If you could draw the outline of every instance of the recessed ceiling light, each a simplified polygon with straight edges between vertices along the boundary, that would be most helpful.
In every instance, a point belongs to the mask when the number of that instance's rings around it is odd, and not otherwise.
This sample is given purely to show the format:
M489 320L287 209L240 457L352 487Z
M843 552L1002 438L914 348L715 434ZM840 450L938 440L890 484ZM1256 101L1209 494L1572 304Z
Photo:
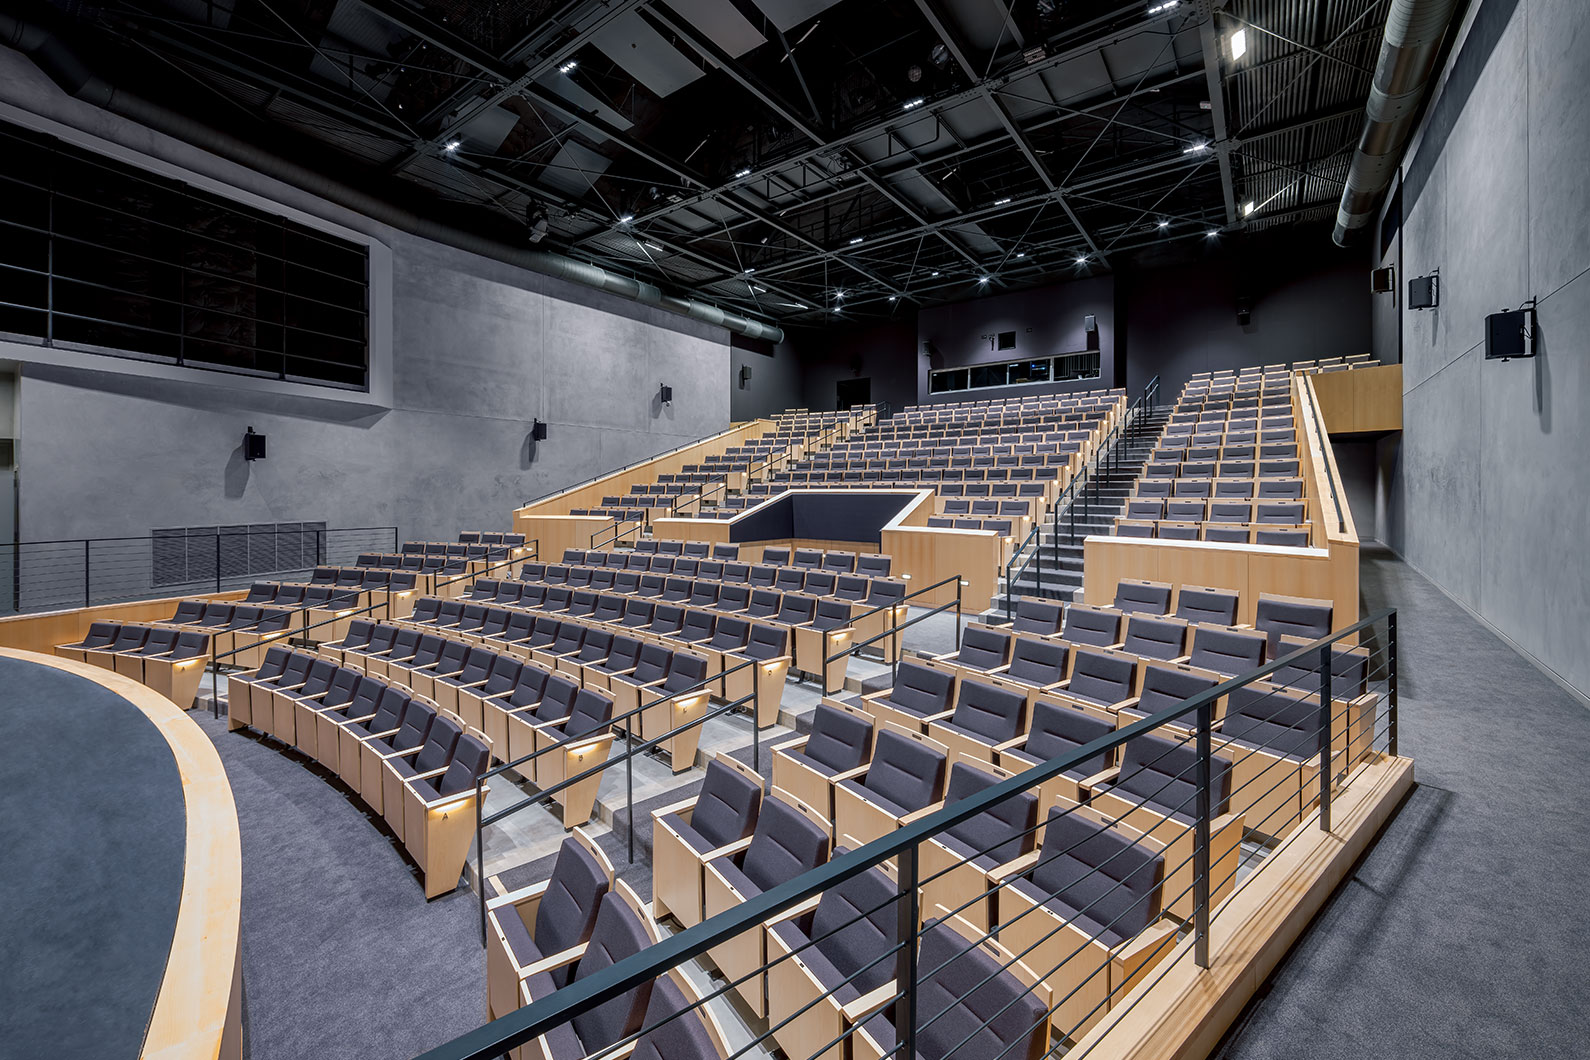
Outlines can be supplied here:
M577 60L570 59L558 67L559 73L567 74L573 71L577 66Z
M863 237L854 237L849 240L849 245L855 245L859 244L863 242Z
M461 145L460 141L455 140L450 142L445 146L445 150L450 153L457 151Z
M736 179L742 179L751 175L752 170L748 167L738 170L734 175Z
M919 97L906 102L903 107L904 110L911 110L924 104L925 98Z
M1167 220L1163 219L1157 222L1157 227L1162 230L1168 228L1171 223Z
M1208 149L1207 143L1199 142L1184 148L1181 153L1184 154L1200 153Z
M1013 200L1009 197L1005 197L995 201L992 205L997 206L1008 204Z

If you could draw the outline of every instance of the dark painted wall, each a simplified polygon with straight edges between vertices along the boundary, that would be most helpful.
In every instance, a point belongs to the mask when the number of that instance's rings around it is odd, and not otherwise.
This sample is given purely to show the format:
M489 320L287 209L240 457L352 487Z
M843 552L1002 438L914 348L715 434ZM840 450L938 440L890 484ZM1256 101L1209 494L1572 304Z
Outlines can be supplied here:
M735 422L764 417L769 417L781 411L802 405L802 366L795 345L788 340L775 346L764 343L741 340L736 336L731 345L729 362L730 418ZM751 377L742 385L740 375L742 365L751 368Z
M791 340L800 357L802 379L801 392L802 404L813 410L833 410L836 406L836 384L843 379L870 378L872 402L889 402L895 410L916 403L915 363L921 359L917 338L917 320L914 312L903 312L899 319L872 324L831 330L795 332Z
M1249 241L1198 263L1122 276L1117 287L1130 332L1125 357L1127 391L1135 396L1156 373L1161 379L1161 395L1172 397L1193 373L1367 352L1372 348L1367 252L1335 248L1325 227L1311 227L1283 238ZM1238 297L1251 299L1251 321L1245 326L1238 323L1236 312Z
M1108 274L921 310L918 319L918 342L928 342L933 356L917 358L917 393L919 401L951 401L1091 389L1113 384L1115 369L1115 279ZM1099 332L1100 376L1098 380L1049 384L1032 384L929 396L929 370L1084 352L1090 348L1085 330L1084 316L1094 314ZM996 350L995 336L1002 331L1016 331L1016 347L1011 350Z

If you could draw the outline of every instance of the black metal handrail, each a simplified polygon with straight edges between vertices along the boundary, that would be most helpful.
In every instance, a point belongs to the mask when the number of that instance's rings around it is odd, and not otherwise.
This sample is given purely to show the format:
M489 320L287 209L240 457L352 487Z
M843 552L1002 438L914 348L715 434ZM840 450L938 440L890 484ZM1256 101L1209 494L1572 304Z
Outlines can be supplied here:
M738 426L731 426L717 433L685 443L672 449L648 456L573 484L562 486L543 494L524 501L519 507L525 507L592 484L649 462L673 455L691 447L707 443L743 428L749 423L743 423Z
M855 850L745 900L695 926L651 944L645 949L421 1055L420 1060L489 1060L531 1040L599 1004L658 977L805 900L837 886L891 859L900 858L902 896L914 905L917 848L923 841L1138 737L1191 714L1197 714L1197 792L1194 819L1194 961L1201 967L1209 967L1211 782L1213 708L1220 698L1312 656L1319 660L1321 713L1324 720L1322 762L1331 762L1332 646L1383 620L1394 623L1395 609L1385 609L1200 693L929 814ZM1329 832L1333 768L1319 769L1320 827ZM914 951L895 981L908 995L916 990ZM1391 697L1391 729L1395 731L1397 704Z

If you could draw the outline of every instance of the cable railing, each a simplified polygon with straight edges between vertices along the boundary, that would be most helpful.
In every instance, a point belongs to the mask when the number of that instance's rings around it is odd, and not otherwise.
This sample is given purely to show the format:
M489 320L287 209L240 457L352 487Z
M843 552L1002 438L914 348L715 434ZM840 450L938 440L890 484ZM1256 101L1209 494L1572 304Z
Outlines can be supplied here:
M519 506L522 508L592 484L650 462L671 456L690 448L713 441L742 428L746 425L742 424L738 426L732 426L716 434L688 442L669 450L648 456L573 484L559 487L525 501Z
M1281 894L1264 870L1270 857L1296 836L1332 831L1334 801L1360 783L1376 798L1366 770L1398 755L1397 613L1384 609L1312 642L1285 646L1272 661L1145 716L1123 713L1118 726L1012 776L963 759L951 769L950 784L985 769L972 794L940 800L879 836L835 835L836 856L766 885L723 884L744 845L710 852L699 871L731 900L708 906L703 921L673 934L582 968L579 947L559 957L571 970L568 984L549 993L508 962L488 961L489 976L511 975L516 1008L423 1056L423 1060L485 1060L563 1027L597 1006L625 997L632 1033L579 1043L589 1056L655 1036L679 1019L712 1023L714 1009L736 996L751 1006L750 1039L717 1051L730 1060L779 1048L791 1060L833 1055L999 1059L1047 1054L1067 1042L1067 1057L1086 1057L1174 971L1207 968L1221 956L1210 928L1215 917L1248 915L1232 898L1254 887ZM703 990L678 979L659 1005L660 982L691 961L721 974ZM1287 717L1286 736L1242 739L1244 721ZM1063 782L1093 795L1088 803L1043 795ZM597 918L627 916L644 922L645 909L624 912L610 893ZM489 917L516 915L513 894L494 900ZM746 961L747 940L760 940L760 956Z
M345 555L350 562L358 553L397 548L397 527L371 527L279 529L274 526L114 537L0 542L0 612L24 613L153 599L246 587L251 581L306 571Z

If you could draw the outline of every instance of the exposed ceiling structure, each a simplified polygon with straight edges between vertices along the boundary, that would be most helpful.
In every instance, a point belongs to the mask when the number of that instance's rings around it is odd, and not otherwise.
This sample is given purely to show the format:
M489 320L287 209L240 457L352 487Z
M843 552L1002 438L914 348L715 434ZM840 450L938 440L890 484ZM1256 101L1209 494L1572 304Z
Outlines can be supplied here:
M877 314L1112 268L1170 245L1332 217L1360 127L1388 0L481 0L106 0L96 5L54 0L134 88L155 79L183 88L193 107L265 126L355 169L367 187L424 193L437 210L510 240L538 245L763 319L800 323Z

